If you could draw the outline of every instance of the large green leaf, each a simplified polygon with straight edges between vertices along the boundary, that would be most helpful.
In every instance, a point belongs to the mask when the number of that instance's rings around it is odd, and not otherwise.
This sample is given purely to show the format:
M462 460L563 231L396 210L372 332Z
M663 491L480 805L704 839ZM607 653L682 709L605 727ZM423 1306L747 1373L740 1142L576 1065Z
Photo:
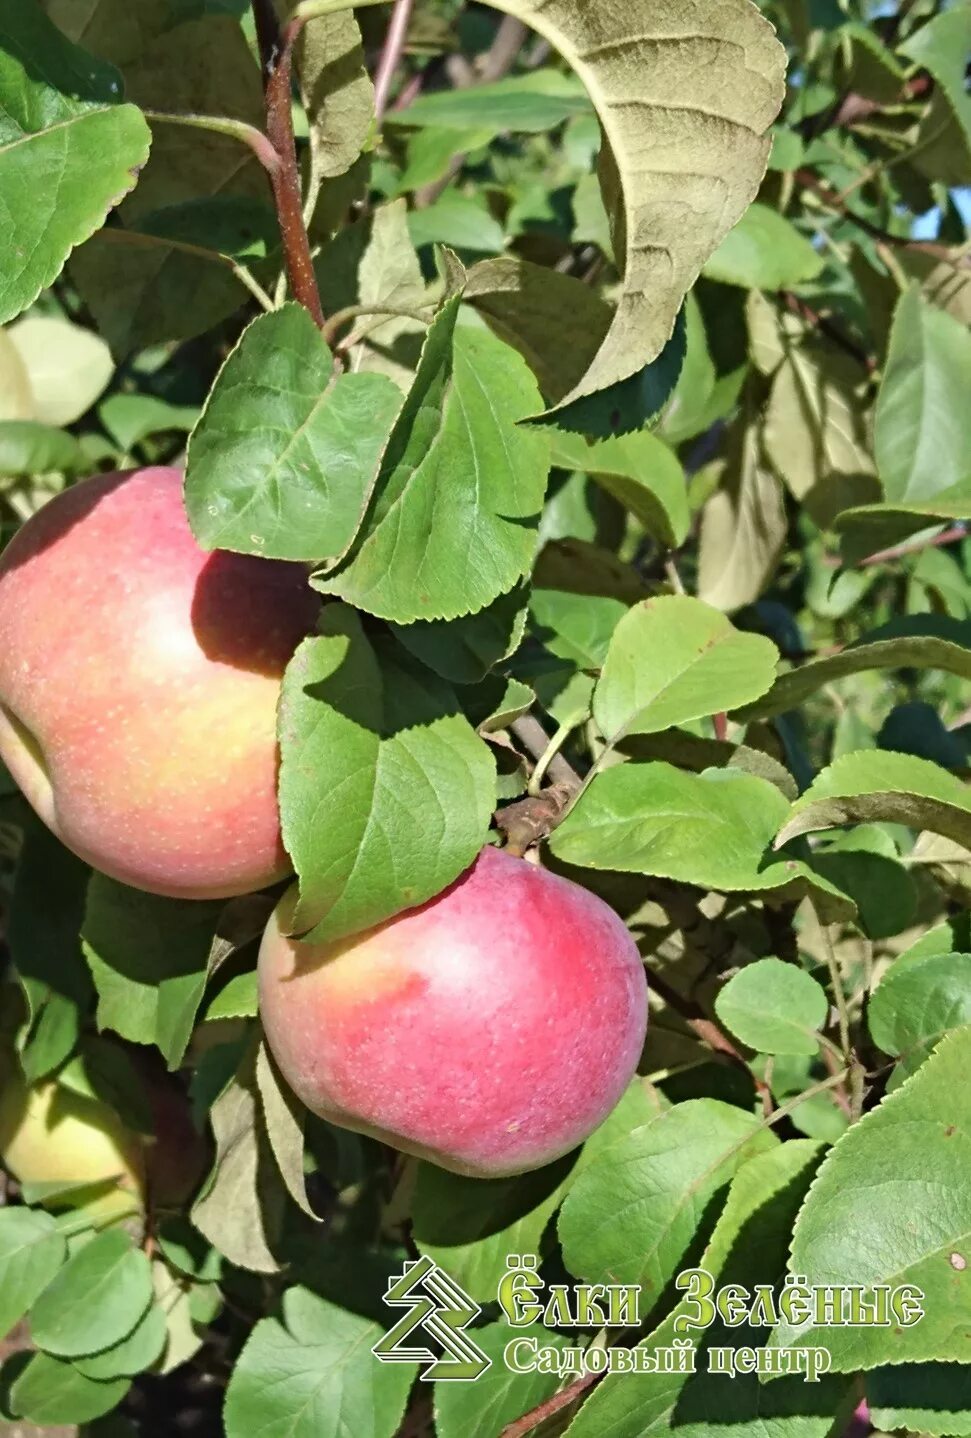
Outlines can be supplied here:
M57 277L71 251L103 225L108 212L132 189L149 153L150 135L144 119L134 106L121 103L121 76L66 40L33 0L1 0L0 15L0 324L19 314Z
M921 1047L930 1047L948 1031L971 1023L971 955L959 953L918 953L902 956L891 965L870 997L866 1016L871 1036L884 1053L903 1055Z
M807 884L845 915L853 914L853 903L799 859L771 854L772 839L787 810L786 800L774 784L736 769L710 769L697 775L658 762L625 764L608 769L594 779L549 840L552 851L566 862L583 867L665 877L704 888L732 891L789 890L804 894Z
M370 1351L382 1334L381 1325L320 1297L304 1288L292 1287L283 1296L283 1321L270 1317L257 1322L240 1355L227 1389L224 1416L227 1438L345 1438L390 1438L397 1431L416 1369L414 1364L377 1362Z
M553 435L553 465L588 474L632 514L658 543L669 549L675 549L685 542L690 525L687 483L683 468L675 453L661 440L646 429L632 434L590 443L579 435L560 431Z
M19 1207L8 1207L0 1211L0 1338L6 1337L58 1272L67 1255L66 1242L53 1217L42 1211Z
M404 109L393 113L394 125L489 131L488 139L507 131L544 133L565 120L590 110L590 102L582 85L572 76L551 68L539 68L531 73L463 89L450 89L422 95Z
M729 1325L718 1319L704 1331L691 1330L697 1305L687 1297L638 1348L672 1352L673 1342L686 1336L697 1351L694 1373L648 1372L633 1378L620 1372L601 1381L567 1430L571 1438L657 1438L674 1432L680 1438L710 1438L714 1430L723 1438L823 1438L835 1428L834 1417L841 1405L849 1418L845 1381L828 1379L809 1385L799 1373L764 1386L755 1373L738 1371L730 1378L709 1370L709 1354L714 1347L733 1350L762 1346L766 1329ZM719 1288L739 1283L752 1292L759 1285L775 1286L783 1270L794 1220L819 1155L819 1144L796 1138L752 1158L738 1170L710 1241L697 1262L716 1281Z
M279 559L335 562L348 550L360 525L402 395L390 378L371 374L333 374L333 357L307 310L293 303L276 312L256 318L220 372L189 443L185 498L192 529L203 547L227 549Z
M770 690L760 698L740 709L734 717L744 721L768 718L795 709L813 693L842 678L870 670L899 669L937 669L971 680L971 623L938 615L914 615L901 617L870 633L838 653L805 664L780 675Z
M876 409L875 441L877 466L887 500L896 503L927 501L953 486L971 479L971 431L965 421L966 375L971 372L971 334L963 324L926 301L916 285L902 295L894 318L885 372Z
M759 695L772 685L779 653L773 643L762 636L738 631L721 612L687 595L652 598L633 607L620 621L614 631L594 698L594 715L604 736L613 743L625 735L654 733L736 707L739 695Z
M971 1290L965 1278L971 1237L971 1103L966 1078L971 1060L971 1027L947 1036L917 1074L849 1129L824 1162L799 1215L793 1236L790 1271L808 1284L861 1285L868 1293L874 1285L912 1285L921 1292L923 1316L905 1325L891 1315L885 1324L826 1326L781 1324L772 1334L772 1346L823 1345L829 1350L835 1371L850 1372L889 1363L969 1360L967 1329L971 1319Z
M946 12L937 15L928 23L916 29L904 44L900 46L901 53L930 72L943 90L970 147L971 145L971 97L968 92L966 74L967 55L971 50L971 11L965 4L957 4Z
M960 779L928 760L901 753L867 750L846 754L820 773L811 786L794 804L776 839L777 848L802 834L860 822L892 822L935 832L971 848L971 791Z
M687 8L678 0L604 0L580 7L568 0L497 0L497 7L523 21L556 47L587 87L605 134L601 169L623 280L615 316L596 358L562 405L617 384L659 355L671 335L682 301L705 261L755 197L766 164L770 142L768 130L782 103L785 56L769 24L748 0L723 0L718 4Z
M567 1337L535 1325L514 1328L505 1322L491 1324L475 1330L475 1342L490 1359L492 1366L473 1383L439 1382L434 1387L436 1438L496 1438L508 1425L553 1395L561 1380L555 1372L514 1373L503 1361L504 1350L509 1343L517 1339L535 1340L540 1349L564 1348L570 1341Z
M455 328L458 300L448 300L428 335L417 374L386 449L374 497L360 534L345 563L314 580L317 587L373 614L404 624L420 620L453 619L478 611L515 586L530 569L535 553L538 520L549 470L549 441L543 433L516 424L536 409L538 397L532 377L520 357L485 329Z
M82 931L83 948L98 992L98 1027L112 1029L130 1042L157 1045L173 1068L181 1063L203 995L223 902L204 901L188 904L136 890L98 873L93 876L89 887Z
M578 279L510 255L481 261L470 268L464 297L486 320L498 336L519 350L531 368L546 401L557 403L588 369L611 323L611 307L595 290Z
M117 1343L128 1335L143 1316L152 1299L152 1282L148 1260L125 1233L113 1228L99 1234L75 1253L35 1302L31 1311L31 1333L36 1345L54 1356L67 1358L96 1353Z
M122 1401L130 1385L127 1377L105 1382L89 1379L70 1363L39 1351L32 1357L10 1386L9 1409L18 1416L45 1428L60 1424L87 1423L111 1411Z
M745 1044L759 1052L771 1054L814 1055L818 1052L817 1032L826 1021L829 1005L825 991L810 975L795 965L772 957L759 960L742 968L716 996L715 1010L722 1023Z
M854 565L918 533L942 524L945 520L964 520L971 512L971 477L926 500L912 503L869 504L848 508L834 519L834 526L840 535L842 559L846 565Z
M370 640L353 609L333 604L324 610L320 636L304 641L285 675L280 720L282 758L280 792L283 835L300 879L300 901L293 919L297 930L319 940L332 940L375 924L434 896L471 864L485 840L495 800L495 768L487 745L476 735L448 687L390 643ZM420 816L423 843L412 842L416 816Z
M709 1099L682 1102L603 1150L578 1178L565 1199L557 1226L566 1264L572 1273L590 1282L635 1283L642 1285L642 1313L649 1311L675 1273L710 1212L710 1207L747 1159L778 1145L779 1140L758 1118L728 1104Z
M749 207L705 264L704 272L707 277L746 288L759 288L772 291L795 287L818 276L823 266L823 259L811 243L791 222L767 205L757 202Z

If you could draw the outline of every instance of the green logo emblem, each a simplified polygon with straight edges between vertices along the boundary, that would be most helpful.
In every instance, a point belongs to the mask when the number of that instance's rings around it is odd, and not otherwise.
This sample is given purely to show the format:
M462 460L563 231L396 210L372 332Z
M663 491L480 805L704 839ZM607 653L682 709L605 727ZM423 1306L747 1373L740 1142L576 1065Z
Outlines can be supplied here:
M427 1365L421 1375L423 1380L449 1380L474 1381L487 1371L492 1362L464 1331L481 1312L480 1308L430 1257L425 1257L406 1263L403 1272L389 1282L384 1301L390 1306L410 1309L372 1348L373 1355L383 1362L419 1362ZM423 1343L409 1342L413 1335L423 1338ZM433 1341L440 1354L427 1345Z

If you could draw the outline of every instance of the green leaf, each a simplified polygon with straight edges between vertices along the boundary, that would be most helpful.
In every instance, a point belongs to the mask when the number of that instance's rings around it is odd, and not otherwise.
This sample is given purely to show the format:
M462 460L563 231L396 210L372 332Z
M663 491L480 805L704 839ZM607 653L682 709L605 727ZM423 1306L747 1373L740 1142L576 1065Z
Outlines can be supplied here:
M434 1258L471 1297L482 1303L495 1302L498 1281L505 1271L508 1253L538 1252L544 1231L561 1200L573 1163L569 1156L530 1174L498 1179L472 1179L456 1175L424 1162L419 1164L412 1208L414 1241L421 1252Z
M33 399L32 416L44 424L58 428L73 424L85 414L106 388L114 372L114 364L107 345L99 336L60 317L32 314L17 323L7 332L26 368Z
M205 988L217 926L225 905L223 901L184 902L143 893L98 873L91 878L82 930L83 947L98 993L98 1027L110 1028L134 1043L157 1044L172 1069L181 1063Z
M320 636L303 641L286 673L281 704L281 810L284 839L300 879L300 900L294 915L295 930L317 942L336 939L375 924L436 895L471 864L484 842L494 802L494 765L487 748L461 712L449 687L426 671L421 671L394 645L366 636L359 617L344 605L330 605L322 615ZM421 815L423 844L412 842L416 815Z
M149 1368L159 1359L166 1345L167 1333L166 1313L161 1306L152 1303L129 1335L113 1346L90 1356L76 1359L74 1365L78 1372L91 1379L104 1382L119 1378L131 1378Z
M501 225L492 217L483 199L449 189L432 204L410 212L408 216L408 231L412 244L418 249L435 244L445 244L460 252L487 253L500 253L505 246L505 235Z
M66 1243L53 1218L42 1211L16 1207L0 1209L0 1338L7 1336L59 1271L67 1256Z
M731 1380L708 1370L708 1352L715 1347L761 1347L766 1331L747 1326L730 1327L718 1320L702 1334L693 1335L698 1351L695 1374L646 1373L632 1381L627 1374L609 1375L600 1382L570 1426L570 1438L656 1438L675 1431L682 1438L711 1438L713 1427L724 1438L824 1438L834 1429L841 1432L844 1422L833 1422L842 1405L847 1421L851 1410L845 1381L828 1378L809 1386L801 1375L779 1379L765 1386L755 1374L737 1372ZM796 1139L757 1155L738 1170L720 1218L698 1265L716 1279L718 1288L738 1283L752 1290L759 1284L776 1285L784 1266L794 1219L819 1156L819 1144ZM650 1350L669 1348L684 1330L677 1320L693 1317L694 1304L684 1299L659 1328L637 1346Z
M774 574L784 547L788 528L780 481L765 463L754 410L757 395L745 395L742 413L730 433L720 474L718 490L704 507L701 525L698 579L698 595L703 601L730 613L758 599Z
M885 973L870 998L867 1010L867 1021L873 1041L887 1054L904 1055L914 1049L931 1047L948 1031L971 1023L971 955L959 953L914 953L899 957Z
M704 265L705 277L745 288L757 288L771 291L793 288L817 277L823 268L823 257L789 220L765 204L753 203L745 212Z
M10 1388L9 1402L12 1411L25 1420L44 1426L89 1422L111 1411L121 1402L129 1388L129 1379L123 1378L108 1382L94 1381L84 1376L73 1365L44 1353L35 1353Z
M233 1079L222 1089L212 1106L210 1115L216 1146L214 1169L190 1213L193 1224L210 1243L234 1265L260 1273L275 1273L280 1268L274 1253L282 1220L285 1197L263 1122L255 1069L256 1052L251 1043Z
M916 921L918 910L918 892L912 869L901 864L895 843L885 830L876 826L861 825L838 834L813 850L812 867L853 899L859 910L858 923L865 935L872 939L887 938L900 933Z
M715 1010L722 1023L743 1043L759 1052L771 1054L815 1055L818 1051L817 1031L825 1024L829 1006L825 990L804 970L775 958L765 958L748 965L739 971L718 994L715 1000Z
M151 1270L146 1256L133 1246L129 1236L118 1230L103 1231L78 1250L47 1287L31 1308L31 1332L36 1345L56 1357L69 1358L100 1352L128 1336L143 1316L152 1298Z
M227 1438L343 1438L391 1438L398 1428L417 1365L377 1362L370 1351L382 1334L382 1326L300 1288L290 1288L283 1298L284 1321L266 1318L256 1324L239 1357L227 1389L224 1416Z
M768 692L752 703L744 706L733 716L742 722L770 718L797 708L812 694L840 679L866 671L890 669L937 669L971 680L971 623L939 615L913 615L900 617L865 635L836 654L812 661L781 674Z
M590 444L578 435L556 431L553 440L553 464L559 467L586 473L638 519L650 536L667 549L677 549L686 540L691 518L684 470L676 454L662 441L647 430Z
M255 1073L267 1136L282 1179L292 1199L310 1218L316 1217L308 1201L304 1177L304 1125L305 1111L282 1080L265 1043L261 1042L257 1052Z
M87 462L83 449L71 435L35 421L12 420L0 423L0 475L13 477L26 476L57 472L70 474L83 470Z
M678 382L685 356L686 332L683 307L676 315L671 335L659 354L629 376L596 392L562 404L538 419L539 423L556 426L559 430L578 433L592 439L606 439L641 430L655 421L672 395Z
M469 88L445 90L421 96L404 109L394 113L389 119L394 125L489 130L486 141L507 131L526 133L544 133L573 116L590 112L590 102L583 87L575 77L550 68L541 68L527 74Z
M91 982L82 959L78 931L81 925L90 869L55 839L46 826L31 818L27 821L9 913L8 936L11 957L28 1003L28 1030L19 1040L20 1060L28 1084L49 1076L72 1053L78 1038L82 1014L86 1013L92 998Z
M478 262L470 268L463 298L482 315L498 337L518 350L529 365L546 400L554 404L570 390L588 369L612 321L610 307L595 290L573 277L510 255Z
M773 643L762 636L738 631L721 612L687 595L648 599L627 612L615 628L594 697L594 716L604 736L613 744L627 734L653 733L737 707L739 695L756 697L771 687L779 655Z
M971 97L968 93L966 79L966 58L971 46L971 15L965 6L957 5L947 12L937 15L928 23L917 28L900 48L901 53L930 72L941 87L967 141L971 146Z
M887 500L896 503L926 501L971 478L971 433L963 420L964 376L971 371L971 335L966 326L927 302L915 285L902 296L895 314L886 366L876 408L875 441L877 466Z
M772 1333L771 1346L824 1345L831 1353L834 1372L849 1372L889 1363L966 1360L967 1326L971 1318L971 1291L965 1278L971 1256L971 1115L966 1077L971 1059L971 1028L962 1028L947 1037L916 1074L848 1130L823 1163L796 1222L789 1270L809 1284L863 1285L869 1298L873 1284L913 1285L922 1292L923 1316L909 1327L890 1316L887 1325L814 1327L811 1321L797 1328L783 1323Z
M134 447L153 435L168 432L189 432L199 418L199 409L195 406L174 405L150 395L115 393L99 407L98 416L110 435L124 452L131 453Z
M133 186L149 152L150 136L145 120L134 106L120 104L121 78L112 67L101 64L66 40L33 0L1 0L0 15L0 192L4 196L0 231L0 324L22 312L59 274L71 250L103 225L108 212Z
M785 56L770 26L755 8L738 0L690 14L677 0L640 0L586 8L547 5L530 0L498 0L497 7L541 33L559 52L583 82L598 113L604 134L600 176L614 228L623 283L612 325L588 371L561 404L605 390L632 375L659 355L670 337L684 297L705 261L754 198L766 166L771 140L769 130L782 102ZM652 77L649 93L643 85L644 74Z
M705 1223L706 1215L744 1162L778 1144L778 1139L756 1117L730 1105L709 1099L684 1101L603 1150L583 1172L567 1194L557 1226L566 1265L573 1274L589 1282L641 1283L643 1313L656 1303Z
M404 624L419 620L452 619L478 611L515 586L531 568L536 548L536 529L549 467L549 443L543 434L516 424L538 408L538 394L522 359L487 331L455 327L458 299L447 302L428 334L417 375L388 443L373 500L357 543L344 564L314 582L323 592L335 594L369 613Z
M794 805L776 840L776 848L803 834L859 822L893 822L938 833L971 848L971 792L961 780L930 761L909 755L870 750L845 755L823 771Z
M257 1013L257 986L255 969L232 977L213 999L206 1009L205 1018L207 1022L222 1019L255 1017Z
M282 559L335 562L350 547L362 519L402 395L384 375L343 374L333 379L333 357L306 309L291 303L280 310L254 320L220 373L189 443L185 498L192 530L202 545Z
M949 1438L966 1438L971 1432L971 1365L932 1362L924 1364L900 1364L873 1371L867 1375L866 1387L871 1419L879 1428L888 1430L905 1429L931 1435L945 1435Z
M225 241L218 229L204 239L207 253L188 253L171 244L146 241L144 235L166 230L159 213L192 202L247 199L267 204L267 176L257 160L235 138L194 127L154 121L151 156L133 195L119 208L118 222L97 234L71 260L71 276L116 356L155 343L192 337L223 321L250 300L247 292L211 247ZM84 33L85 43L124 69L127 97L142 107L168 113L190 113L235 119L258 126L265 122L258 64L234 15L193 12L184 21L165 6L150 6L139 0L137 10L101 7Z
M911 504L867 504L846 509L835 518L834 527L840 534L842 559L845 565L852 566L921 532L942 524L947 520L963 520L971 511L971 482L962 482L928 500Z
M454 683L471 684L479 682L497 664L515 652L522 640L526 622L527 586L520 585L475 614L454 620L391 626L393 633L408 651L439 676Z
M311 184L345 174L364 149L374 121L374 90L365 65L361 33L352 9L312 19L304 28L297 45L296 57L301 93L310 128ZM291 2L286 8L292 12L297 6Z
M434 1384L435 1428L437 1438L496 1438L508 1425L553 1395L561 1384L556 1372L514 1373L502 1361L505 1347L515 1339L535 1339L541 1349L564 1348L571 1340L536 1324L514 1327L502 1322L475 1329L475 1342L490 1360L492 1366L473 1383L439 1382Z
M803 894L808 884L818 897L848 916L853 912L852 902L800 860L785 856L773 861L769 845L786 811L786 800L774 784L736 769L710 769L696 776L659 762L618 765L598 774L548 841L553 852L565 862L595 869L648 874L725 892L779 890Z

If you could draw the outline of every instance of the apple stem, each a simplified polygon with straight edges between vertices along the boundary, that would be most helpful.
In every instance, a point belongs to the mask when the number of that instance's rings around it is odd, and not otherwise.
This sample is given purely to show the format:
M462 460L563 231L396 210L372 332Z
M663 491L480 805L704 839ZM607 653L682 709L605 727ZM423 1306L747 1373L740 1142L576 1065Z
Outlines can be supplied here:
M304 218L292 114L292 86L293 52L305 22L300 16L291 20L281 32L270 0L253 0L253 11L263 68L267 135L280 164L270 174L283 249L287 278L293 298L308 310L318 327L323 327L325 320L312 259L309 237Z

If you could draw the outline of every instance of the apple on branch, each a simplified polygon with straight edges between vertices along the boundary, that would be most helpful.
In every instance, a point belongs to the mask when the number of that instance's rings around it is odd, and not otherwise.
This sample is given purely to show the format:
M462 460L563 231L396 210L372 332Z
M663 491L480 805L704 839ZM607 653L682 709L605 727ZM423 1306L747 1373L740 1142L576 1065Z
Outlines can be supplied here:
M311 629L319 606L299 565L200 548L190 531L182 500L182 473L172 467L95 476L56 496L23 527L0 558L0 756L40 816L67 846L96 868L131 886L164 895L194 899L225 897L258 890L291 870L281 839L276 791L278 760L276 713L282 673L301 638Z
M332 944L303 943L290 936L295 890L286 894L269 922L258 957L260 1007L266 1038L283 1076L311 1112L467 1176L498 1177L540 1167L577 1146L608 1116L632 1078L641 1054L647 1021L647 989L641 957L624 923L601 899L565 879L494 848L485 848L470 869L438 897L363 934Z

